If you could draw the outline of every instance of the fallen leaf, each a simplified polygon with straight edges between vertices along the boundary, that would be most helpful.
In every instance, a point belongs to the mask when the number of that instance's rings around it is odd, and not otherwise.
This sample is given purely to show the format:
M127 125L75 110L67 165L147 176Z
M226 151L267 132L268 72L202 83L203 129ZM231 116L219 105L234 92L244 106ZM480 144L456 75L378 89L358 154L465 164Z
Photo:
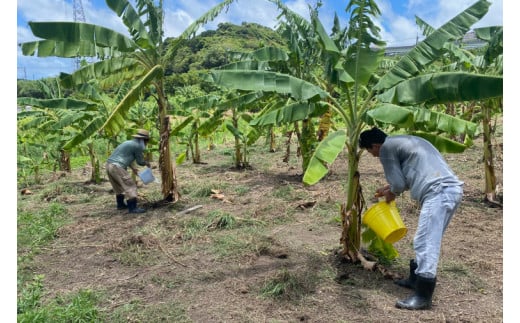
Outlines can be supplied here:
M21 192L22 195L30 195L34 193L28 189L22 189Z
M309 201L311 202L306 202L298 205L297 208L305 209L310 208L312 208L316 203L316 201Z

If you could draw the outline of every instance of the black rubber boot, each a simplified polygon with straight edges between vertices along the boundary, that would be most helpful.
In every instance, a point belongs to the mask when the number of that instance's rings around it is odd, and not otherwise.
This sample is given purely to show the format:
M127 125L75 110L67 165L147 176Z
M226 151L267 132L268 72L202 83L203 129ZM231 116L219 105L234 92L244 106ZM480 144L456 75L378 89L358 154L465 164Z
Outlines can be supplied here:
M124 194L118 194L117 196L116 194L117 208L119 210L126 209L127 207L127 206L124 201Z
M145 210L137 207L137 199L135 198L133 199L131 199L127 200L128 210L130 211L127 213L142 213L146 212Z
M416 282L416 287L415 294L404 300L397 301L396 306L398 308L413 310L417 310L430 309L432 305L432 296L435 288L436 282L436 277L432 278L428 278L417 275Z
M410 260L409 269L409 277L404 279L394 281L394 283L400 286L411 289L415 289L416 279L417 275L415 274L415 270L416 270L418 266L414 258Z

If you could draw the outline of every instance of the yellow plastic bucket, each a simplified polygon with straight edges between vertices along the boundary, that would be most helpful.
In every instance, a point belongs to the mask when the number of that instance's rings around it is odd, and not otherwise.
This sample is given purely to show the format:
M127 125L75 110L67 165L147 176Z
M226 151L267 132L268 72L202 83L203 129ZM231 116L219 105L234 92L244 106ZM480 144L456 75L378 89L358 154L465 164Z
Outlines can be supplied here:
M388 243L394 243L406 236L407 230L399 214L395 201L388 203L386 201L382 201L375 204L368 209L363 216L362 222L370 228L381 238Z

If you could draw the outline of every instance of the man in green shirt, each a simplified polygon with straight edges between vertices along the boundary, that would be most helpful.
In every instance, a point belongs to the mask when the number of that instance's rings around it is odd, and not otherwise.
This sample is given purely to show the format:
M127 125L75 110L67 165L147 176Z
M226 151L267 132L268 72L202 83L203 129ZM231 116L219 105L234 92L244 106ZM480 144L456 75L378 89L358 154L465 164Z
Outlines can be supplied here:
M119 145L110 156L106 163L106 169L109 180L116 195L117 209L123 209L128 208L129 213L142 213L146 210L137 207L137 185L126 169L130 167L135 175L138 175L138 171L133 165L134 160L138 165L150 167L150 163L144 160L143 152L149 140L149 132L143 129L139 129L132 139L124 142ZM123 202L126 196L127 203Z

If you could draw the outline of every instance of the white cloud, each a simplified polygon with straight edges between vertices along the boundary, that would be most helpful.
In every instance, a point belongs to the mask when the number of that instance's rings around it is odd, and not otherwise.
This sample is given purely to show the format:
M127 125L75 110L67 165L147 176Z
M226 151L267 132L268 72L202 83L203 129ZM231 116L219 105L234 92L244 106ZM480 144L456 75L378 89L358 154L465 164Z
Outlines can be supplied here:
M426 21L431 25L436 28L440 27L474 4L475 4L475 0L438 0L438 2L429 2L426 4L417 3L413 6L409 7L412 13L415 9L418 16ZM486 15L471 28L484 26L497 25L503 25L502 12L502 0L489 1L492 3L491 4Z
M231 5L227 14L223 14L219 20L230 21L236 24L240 24L243 22L257 23L272 28L274 28L276 24L276 18L278 14L277 8L274 4L267 1L260 1L248 2L246 7L243 2L239 2Z
M478 22L476 23L474 27L492 26L497 25L504 25L503 13L504 13L502 0L498 1L491 1L492 3L487 14Z
M128 36L129 35L127 27L123 23L121 18L116 15L116 13L109 8L103 0L103 2L101 7L94 8L90 1L82 1L85 17L85 21L88 23L105 27L113 30Z
M73 20L73 12L71 3L68 3L63 0L18 0L17 7L18 12L28 21L69 21Z
M166 37L176 37L180 35L189 25L195 21L195 19L189 15L186 11L182 10L173 10L165 9L165 15L164 32Z
M257 23L274 29L276 23L275 18L278 13L275 5L267 1L263 1L247 2L239 1L231 4L228 9L223 11L213 20L209 22L198 31L211 30L216 29L219 23L228 22L239 24L243 22ZM218 2L210 3L213 5L204 4L200 1L196 1L185 5L186 1L181 1L176 8L165 8L165 37L176 37L181 33L192 23L215 6Z
M457 15L475 3L475 0L462 0L458 1L452 0L427 1L421 0L411 0L405 5L407 12L398 12L399 8L393 7L391 2L387 0L378 0L378 5L382 13L382 35L388 46L414 45L417 36L421 39L421 33L415 22L415 16L419 17L435 28L442 26ZM502 25L502 0L493 1L488 12L483 18L472 26L472 28L494 25Z
M30 30L29 28L23 27L18 26L17 29L17 43L19 43L34 40L35 37L34 36Z
M425 4L430 3L431 3L430 1L422 0L409 0L407 5L406 6L408 9L417 7L422 6Z
M303 0L296 0L294 1L286 1L285 3L290 9L298 14L303 17L308 18L309 16L309 9L307 1ZM313 8L314 7L316 1L309 1L309 2Z
M390 26L391 33L385 32L383 35L383 39L387 42L387 46L391 47L415 44L418 34L418 30L417 26L414 21L401 16L397 16L396 18L391 21Z
M19 0L17 6L18 15L19 15L28 22L31 21L72 21L72 7L64 2L63 0ZM17 33L18 42L23 42L35 40L37 39L30 30L30 29L27 23L26 25L18 26Z

